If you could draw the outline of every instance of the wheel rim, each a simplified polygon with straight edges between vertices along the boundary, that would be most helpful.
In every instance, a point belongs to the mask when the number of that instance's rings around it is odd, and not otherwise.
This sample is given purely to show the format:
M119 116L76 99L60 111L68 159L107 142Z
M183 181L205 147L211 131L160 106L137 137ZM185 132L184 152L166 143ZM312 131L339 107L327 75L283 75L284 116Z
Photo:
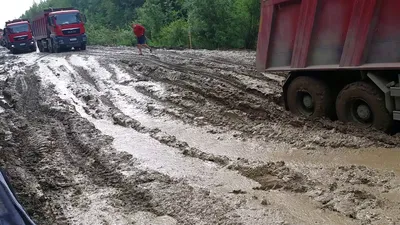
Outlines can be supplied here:
M353 121L361 124L370 126L373 122L373 113L371 109L367 103L363 100L359 99L352 102L350 110L351 110L351 116Z
M297 107L300 113L306 116L310 116L313 115L314 111L315 108L313 99L310 93L301 91L297 93Z

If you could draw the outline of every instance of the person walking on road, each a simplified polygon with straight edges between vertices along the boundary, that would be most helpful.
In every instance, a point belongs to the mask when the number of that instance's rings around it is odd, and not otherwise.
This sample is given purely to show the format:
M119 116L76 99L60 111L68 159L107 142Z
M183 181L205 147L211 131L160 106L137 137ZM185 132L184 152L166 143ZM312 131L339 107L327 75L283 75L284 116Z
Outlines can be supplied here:
M132 24L133 32L137 38L137 45L139 52L140 55L144 55L142 53L142 47L146 47L147 48L152 52L152 48L147 45L146 43L145 28L139 24Z

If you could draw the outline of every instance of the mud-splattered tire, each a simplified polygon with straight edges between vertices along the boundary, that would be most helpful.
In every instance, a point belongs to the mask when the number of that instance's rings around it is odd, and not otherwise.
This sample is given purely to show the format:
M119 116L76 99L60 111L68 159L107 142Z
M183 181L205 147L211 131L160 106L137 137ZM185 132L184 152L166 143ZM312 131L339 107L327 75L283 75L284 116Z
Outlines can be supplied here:
M333 117L334 114L333 101L330 90L326 83L322 81L311 77L301 76L294 79L290 84L287 91L287 101L288 107L292 113L302 116L310 118L329 117Z
M53 39L52 43L53 47L52 50L53 48L53 53L60 53L60 48L56 42L55 43Z
M48 52L50 53L54 53L53 44L51 40L48 40L47 45L48 43L47 48L48 46Z
M387 132L391 131L393 124L392 118L385 105L385 98L383 93L375 85L364 82L356 82L346 86L338 95L336 103L336 108L338 119L343 122L354 123L366 127L372 127Z

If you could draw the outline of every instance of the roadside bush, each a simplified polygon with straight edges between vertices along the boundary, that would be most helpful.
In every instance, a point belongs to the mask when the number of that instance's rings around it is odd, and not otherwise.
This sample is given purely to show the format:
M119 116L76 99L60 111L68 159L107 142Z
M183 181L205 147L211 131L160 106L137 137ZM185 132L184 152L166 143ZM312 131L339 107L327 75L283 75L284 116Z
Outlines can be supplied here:
M136 44L136 39L134 37L130 27L125 28L123 29L119 28L114 30L106 28L107 27L101 26L94 26L89 24L85 27L87 28L88 40L89 44L94 45L116 45L131 46L135 44Z
M188 24L185 20L181 19L171 23L165 27L162 28L161 33L161 38L154 43L159 46L168 47L188 47L189 45L188 28Z

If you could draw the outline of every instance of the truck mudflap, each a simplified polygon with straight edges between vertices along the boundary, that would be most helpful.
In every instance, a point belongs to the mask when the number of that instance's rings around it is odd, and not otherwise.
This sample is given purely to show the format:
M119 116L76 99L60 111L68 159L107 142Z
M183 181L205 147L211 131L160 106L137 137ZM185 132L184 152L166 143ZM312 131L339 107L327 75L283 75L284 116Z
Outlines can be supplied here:
M55 40L59 47L81 47L82 45L86 45L87 41L87 37L86 34L83 34L83 35L68 37L70 36L64 36L66 37L59 36L55 37Z
M4 171L0 169L0 224L9 225L36 225L30 218L23 208L17 200L13 192L9 181Z

